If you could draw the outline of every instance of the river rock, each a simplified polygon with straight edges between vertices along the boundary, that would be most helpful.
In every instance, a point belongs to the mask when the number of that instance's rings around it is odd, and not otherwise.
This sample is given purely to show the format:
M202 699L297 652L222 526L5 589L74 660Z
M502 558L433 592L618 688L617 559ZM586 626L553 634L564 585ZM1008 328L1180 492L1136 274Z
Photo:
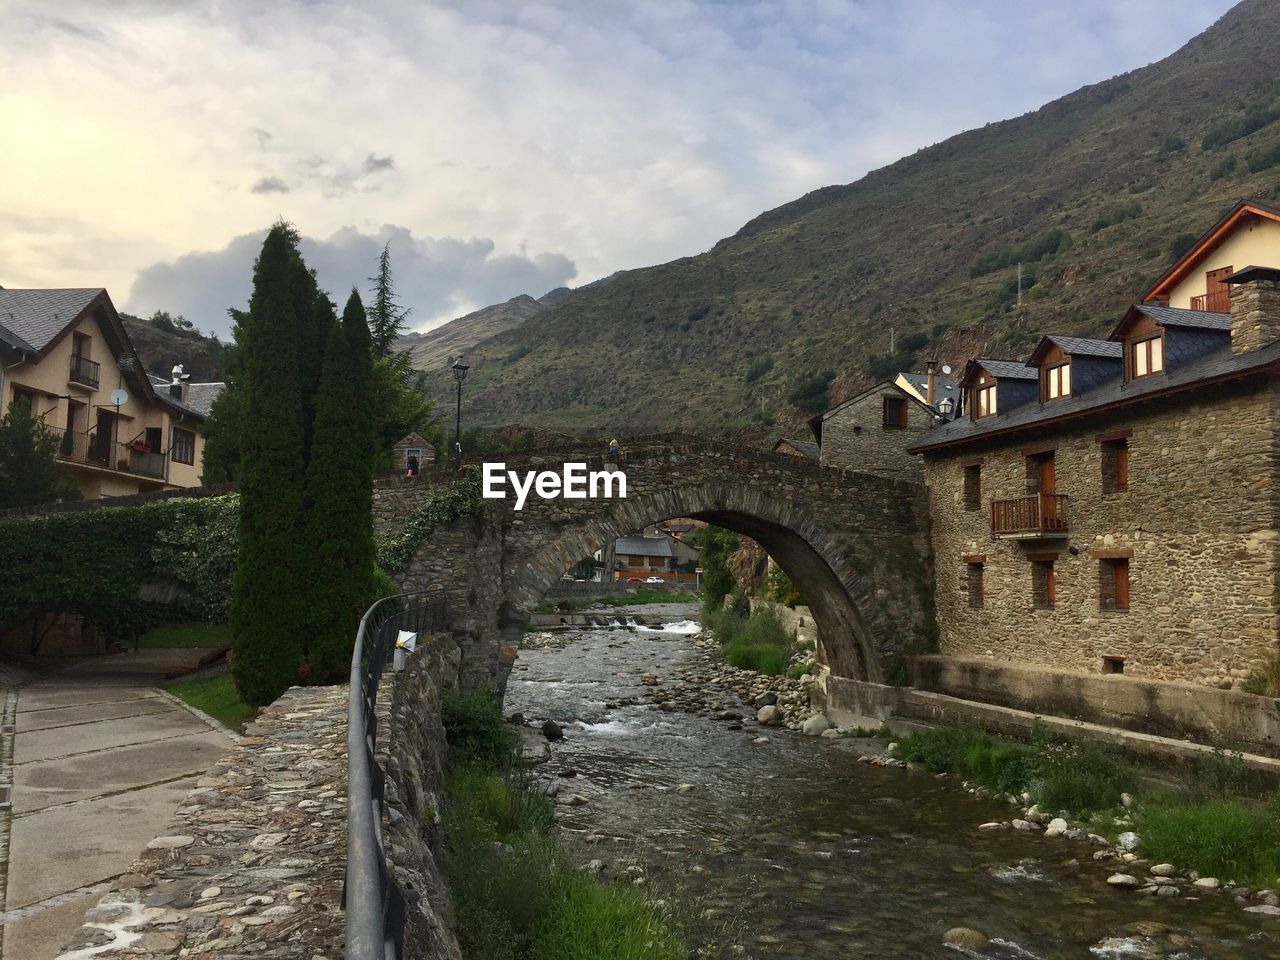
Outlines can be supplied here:
M1176 886L1168 885L1160 885L1156 891L1158 896L1165 897L1173 897L1178 895L1179 891Z
M1046 828L1046 836L1053 837L1060 836L1066 833L1070 826L1065 819L1059 818L1055 818L1050 820Z
M1141 881L1137 877L1127 874L1117 873L1108 877L1107 883L1114 887L1128 889L1135 889L1141 885Z
M969 927L957 927L949 930L944 934L943 944L970 950L976 950L986 947L990 940L981 932Z
M1003 822L991 821L979 825L978 829L984 831L993 831L1006 829L1007 825Z
M1280 916L1280 907L1269 905L1258 905L1244 908L1245 912L1270 916Z
M833 739L840 738L842 735L838 729L834 728L826 729L819 735L823 738L828 739Z
M1122 849L1126 851L1132 851L1138 846L1140 839L1136 833L1129 831L1120 834L1117 839L1117 845Z
M832 722L823 714L815 714L804 721L801 727L802 732L808 736L819 736L824 732L832 728Z
M1149 872L1152 876L1161 877L1172 877L1177 875L1177 869L1172 863L1160 863L1150 867Z
M686 795L693 791L694 787L692 784L683 783L676 786L673 790L674 793L681 796Z
M1199 888L1213 890L1220 888L1220 882L1217 878L1211 877L1202 877L1194 880L1194 885Z
M776 705L778 701L778 695L770 690L755 697L753 705L759 708Z
M1012 821L1011 826L1016 830L1027 832L1034 832L1040 829L1039 825L1024 819L1016 819Z
M758 710L756 720L763 725L773 725L779 723L782 719L782 712L778 707L772 704L767 704Z
M563 728L559 724L549 719L543 722L541 729L544 736L548 741L558 741L564 738Z

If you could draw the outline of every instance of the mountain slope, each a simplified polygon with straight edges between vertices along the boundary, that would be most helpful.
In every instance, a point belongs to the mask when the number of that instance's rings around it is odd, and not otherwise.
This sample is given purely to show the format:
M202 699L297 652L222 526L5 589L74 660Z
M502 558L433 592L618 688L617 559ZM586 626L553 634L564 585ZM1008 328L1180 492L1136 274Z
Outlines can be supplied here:
M500 304L492 305L453 320L426 332L406 334L397 341L397 349L411 352L415 368L426 371L433 371L445 366L483 340L519 326L535 315L563 301L571 292L566 288L558 288L537 299L527 295L520 295Z
M146 370L158 376L168 377L173 366L181 363L194 382L214 382L223 380L228 347L216 338L169 324L157 325L155 321L121 313L121 320Z
M571 432L681 430L723 432L748 426L792 429L804 416L787 397L808 379L828 370L838 375L827 399L837 401L890 371L932 355L955 364L976 352L1020 356L1045 331L1106 334L1128 302L1241 195L1269 199L1280 193L1280 3L1245 0L1207 31L1163 61L1072 93L1030 114L958 135L844 186L827 187L755 218L705 254L615 275L607 285L578 289L562 303L471 349L465 413L473 423L523 422ZM1022 311L1016 310L1018 260L1024 263L1026 295Z

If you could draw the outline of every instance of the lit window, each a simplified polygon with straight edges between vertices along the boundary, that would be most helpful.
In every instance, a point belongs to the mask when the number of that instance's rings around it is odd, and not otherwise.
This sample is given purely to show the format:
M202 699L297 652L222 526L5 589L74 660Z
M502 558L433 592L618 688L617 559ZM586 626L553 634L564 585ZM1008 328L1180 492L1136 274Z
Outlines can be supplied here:
M1049 368L1045 371L1046 383L1046 399L1056 399L1070 395L1070 363L1065 363Z
M975 419L995 414L997 410L997 386L995 382L987 383L987 378L983 377L979 382L979 386L976 391L975 412Z
M1132 351L1132 362L1133 376L1138 377L1163 372L1162 338L1158 336L1133 343Z

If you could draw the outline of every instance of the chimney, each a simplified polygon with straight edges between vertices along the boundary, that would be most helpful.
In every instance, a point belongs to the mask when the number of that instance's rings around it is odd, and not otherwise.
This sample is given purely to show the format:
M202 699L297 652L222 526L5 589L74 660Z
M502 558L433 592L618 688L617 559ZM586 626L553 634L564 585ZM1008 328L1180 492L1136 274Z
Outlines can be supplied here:
M1280 269L1264 267L1249 266L1232 274L1224 280L1230 289L1231 334L1232 352L1238 354L1261 349L1280 339Z
M936 387L935 383L938 364L937 360L928 360L926 366L926 403L931 407L935 407L936 393Z

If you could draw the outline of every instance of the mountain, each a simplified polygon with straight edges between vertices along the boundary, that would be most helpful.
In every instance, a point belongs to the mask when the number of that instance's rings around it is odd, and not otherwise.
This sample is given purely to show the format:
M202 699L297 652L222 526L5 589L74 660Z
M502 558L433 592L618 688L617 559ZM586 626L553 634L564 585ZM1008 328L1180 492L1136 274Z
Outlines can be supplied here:
M194 382L213 382L223 380L228 346L212 336L206 336L194 329L175 324L168 314L159 313L148 320L121 312L120 317L138 355L147 371L158 376L167 377L175 364L181 363Z
M397 349L410 351L416 369L431 371L448 365L458 356L466 353L477 343L523 324L531 317L562 302L571 292L568 287L555 289L538 299L528 295L520 295L500 304L492 305L448 322L429 331L404 335L397 342Z
M811 409L843 398L885 375L933 356L956 366L971 355L1025 356L1042 331L1105 335L1153 279L1242 195L1269 201L1280 193L1280 9L1274 0L1245 0L1205 32L1162 61L1078 90L1031 113L958 135L845 185L826 187L761 215L702 255L617 274L607 284L579 289L559 304L471 348L463 417L479 424L519 422L578 434L680 430L722 434L751 427L760 435L794 430ZM1024 267L1024 304L1016 310L1018 261Z

